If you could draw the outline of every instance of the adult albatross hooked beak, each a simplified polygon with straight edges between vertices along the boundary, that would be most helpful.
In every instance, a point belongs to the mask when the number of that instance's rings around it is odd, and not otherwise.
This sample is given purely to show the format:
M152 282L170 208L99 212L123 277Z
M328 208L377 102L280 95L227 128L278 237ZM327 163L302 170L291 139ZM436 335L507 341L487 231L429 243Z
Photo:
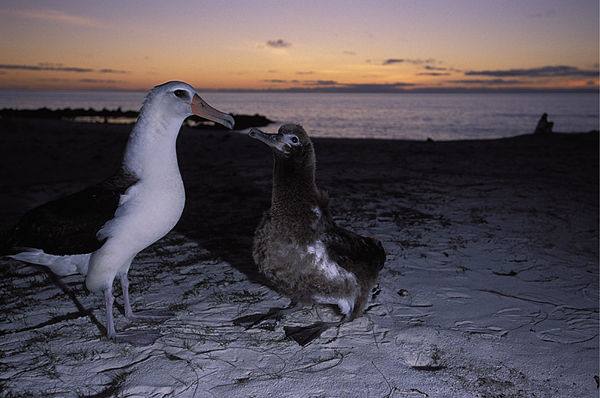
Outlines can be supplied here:
M193 113L193 114L223 125L227 128L232 129L234 125L234 119L229 115L217 110L211 106L205 101L196 93L195 93L190 104L190 107Z

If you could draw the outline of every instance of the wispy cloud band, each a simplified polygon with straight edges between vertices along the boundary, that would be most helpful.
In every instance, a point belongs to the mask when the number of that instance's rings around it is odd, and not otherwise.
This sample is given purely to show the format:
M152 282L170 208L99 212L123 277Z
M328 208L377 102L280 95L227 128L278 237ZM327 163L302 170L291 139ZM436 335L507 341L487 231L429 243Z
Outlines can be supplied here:
M276 39L278 40L270 40L266 42L267 46L274 48L284 48L292 46L290 45L292 44L281 39Z
M558 66L547 66L535 68L523 69L493 70L469 71L465 72L465 75L470 76L482 76L505 77L574 77L578 76L589 77L598 77L598 70L583 70L576 67L560 65Z
M72 72L77 73L91 73L91 72L111 74L127 74L131 72L121 70L109 69L107 68L95 70L97 69L88 68L65 66L61 64L45 63L40 63L36 65L3 64L0 64L0 70L17 70L40 71Z
M78 73L93 72L94 70L89 68L71 67L65 67L60 64L51 64L41 63L37 65L26 65L4 64L0 64L0 69L11 70L18 70L41 71L53 71L74 72Z
M382 65L390 65L404 63L415 65L432 64L436 63L436 60L432 58L426 59L425 60L421 59L414 59L394 58L390 58L383 61Z
M89 18L72 15L59 11L50 9L30 10L14 10L0 9L0 14L3 14L18 17L29 19L43 20L48 21L82 26L95 27L100 27L101 25L97 22Z
M263 82L277 84L300 84L300 87L292 87L286 88L286 90L295 91L300 91L304 90L317 91L344 92L396 92L402 89L414 87L416 84L400 82L379 84L375 83L369 83L365 84L357 83L343 83L333 80L291 80L271 79L269 80L263 80Z
M462 80L450 80L446 82L451 83L457 84L476 85L514 85L525 84L526 82L518 80L491 79L487 80L483 79L464 79Z
M422 73L417 73L418 76L447 76L451 74L448 72L420 72Z

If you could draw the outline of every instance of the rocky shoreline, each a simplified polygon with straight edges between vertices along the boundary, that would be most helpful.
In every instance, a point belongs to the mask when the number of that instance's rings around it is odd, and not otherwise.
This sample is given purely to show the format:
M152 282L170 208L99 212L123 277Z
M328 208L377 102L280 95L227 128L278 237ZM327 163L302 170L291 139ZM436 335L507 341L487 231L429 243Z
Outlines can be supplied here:
M0 118L10 119L12 118L23 119L46 120L60 120L78 122L103 123L108 124L130 124L135 123L139 113L138 111L122 111L120 108L115 110L102 109L101 110L78 108L48 109L50 108L28 109L19 109L5 108L0 110ZM274 122L265 116L257 114L252 115L238 114L232 114L235 121L235 130L241 130L253 127L264 127ZM186 125L194 128L218 130L227 130L222 126L196 116L192 116L186 120Z

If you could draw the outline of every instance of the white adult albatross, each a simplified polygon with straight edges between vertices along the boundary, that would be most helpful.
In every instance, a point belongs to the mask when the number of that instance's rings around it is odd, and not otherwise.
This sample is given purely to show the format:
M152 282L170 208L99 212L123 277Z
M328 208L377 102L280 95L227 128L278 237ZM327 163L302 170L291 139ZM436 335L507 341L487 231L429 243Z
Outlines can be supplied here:
M235 125L232 117L209 106L188 83L173 81L154 87L147 96L140 112L138 120L130 134L121 167L116 174L100 183L66 197L46 203L25 214L12 231L4 244L12 258L26 262L47 266L57 275L67 275L79 272L84 275L87 288L94 292L103 291L105 298L107 336L112 339L137 344L150 344L160 335L154 330L139 330L116 333L113 318L113 301L112 287L115 276L119 276L123 294L125 316L130 319L164 320L173 314L159 310L132 312L128 291L129 283L127 274L133 258L141 251L167 234L177 223L183 211L185 200L184 187L177 162L176 141L182 122L189 116L194 114L231 128Z

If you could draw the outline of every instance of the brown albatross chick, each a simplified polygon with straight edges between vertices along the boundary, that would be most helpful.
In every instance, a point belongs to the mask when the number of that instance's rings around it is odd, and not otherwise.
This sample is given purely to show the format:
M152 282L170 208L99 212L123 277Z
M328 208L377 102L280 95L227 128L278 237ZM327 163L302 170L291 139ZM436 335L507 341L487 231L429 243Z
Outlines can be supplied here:
M254 238L253 257L259 269L270 281L277 290L298 304L336 304L344 318L339 322L321 322L305 327L285 328L286 334L302 345L307 344L329 327L354 319L362 314L372 288L385 261L385 252L379 240L361 236L337 226L331 218L328 195L317 188L315 181L315 155L312 143L304 129L298 125L283 125L277 134L267 134L254 128L248 133L251 137L264 143L272 149L274 159L272 201L271 208L266 211L256 230ZM264 315L252 315L237 319L236 324L250 323L255 324L268 317L280 317L283 313L295 309L293 303L287 310L273 309Z

